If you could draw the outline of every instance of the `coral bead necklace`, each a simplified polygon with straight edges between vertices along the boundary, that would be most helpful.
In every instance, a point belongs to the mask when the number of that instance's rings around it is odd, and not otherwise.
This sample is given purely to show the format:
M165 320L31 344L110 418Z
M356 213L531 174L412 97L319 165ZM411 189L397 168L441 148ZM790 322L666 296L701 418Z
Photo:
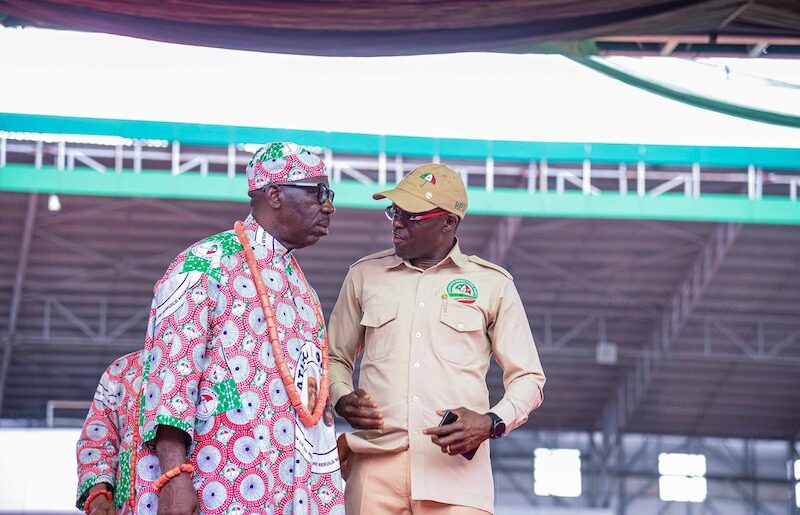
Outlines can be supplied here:
M252 276L267 323L268 336L279 373L291 403L294 407L298 417L305 427L310 427L316 425L322 416L327 401L329 390L329 360L327 334L325 330L324 319L319 305L315 303L314 309L322 334L321 340L322 366L320 391L312 414L304 405L296 387L291 373L286 363L277 330L277 320L268 296L266 288L255 256L242 222L238 220L233 227L244 250L246 260ZM308 290L312 290L302 271L292 256L292 262L296 271Z

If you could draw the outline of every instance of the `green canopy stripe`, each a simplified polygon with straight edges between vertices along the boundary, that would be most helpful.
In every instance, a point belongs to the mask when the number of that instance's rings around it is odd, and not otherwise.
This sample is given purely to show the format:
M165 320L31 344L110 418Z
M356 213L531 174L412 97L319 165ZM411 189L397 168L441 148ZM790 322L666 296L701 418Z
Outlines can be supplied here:
M700 108L736 117L769 124L795 128L800 128L800 116L755 108L711 98L691 92L687 90L647 79L624 70L593 56L567 55L571 60L624 83L667 98Z

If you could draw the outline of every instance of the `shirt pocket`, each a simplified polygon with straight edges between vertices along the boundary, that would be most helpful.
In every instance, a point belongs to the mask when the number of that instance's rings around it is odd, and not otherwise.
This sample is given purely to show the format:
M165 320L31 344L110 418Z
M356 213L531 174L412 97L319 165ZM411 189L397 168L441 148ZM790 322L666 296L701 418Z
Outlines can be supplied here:
M471 363L479 356L485 340L484 329L484 318L482 313L477 309L455 303L450 303L441 309L440 322L434 344L434 349L438 356L446 360L459 365L467 365Z
M395 335L393 334L396 323L397 313L398 307L397 303L385 302L369 304L365 306L364 313L361 320L361 325L365 327L365 357L371 361L379 360L387 356L391 351L395 343Z

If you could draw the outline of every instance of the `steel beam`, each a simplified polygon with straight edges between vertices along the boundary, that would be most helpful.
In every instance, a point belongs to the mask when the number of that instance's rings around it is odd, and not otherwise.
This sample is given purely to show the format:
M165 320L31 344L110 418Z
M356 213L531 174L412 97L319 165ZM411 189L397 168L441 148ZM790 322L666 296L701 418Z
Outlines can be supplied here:
M9 313L8 333L11 335L16 334L19 310L21 303L25 278L35 222L38 200L38 194L33 193L29 195L20 248L17 269Z
M0 127L3 131L46 134L78 134L96 136L115 136L131 139L177 141L187 145L209 145L223 147L223 161L227 163L227 145L267 141L293 141L310 146L324 148L340 154L378 154L383 151L389 156L397 154L412 156L438 156L445 161L451 159L469 159L484 160L489 156L496 161L510 160L528 163L533 159L545 159L551 163L568 161L581 162L585 159L617 165L621 162L654 164L689 165L698 161L705 166L746 166L753 163L763 167L796 169L799 149L662 145L612 144L581 142L537 142L417 137L218 125L74 117L5 113L0 113Z
M599 196L586 196L580 191L566 191L562 194L532 195L522 188L497 188L490 193L481 188L469 188L471 214L534 217L660 220L761 223L800 225L800 210L789 196L770 196L753 203L745 195L705 193L698 198L688 197L682 194L663 194L657 197L640 198L608 191ZM209 200L247 202L245 176L238 176L232 179L221 173L210 174L205 177L193 174L173 175L157 171L144 171L140 173L102 174L85 170L74 170L67 175L48 166L36 172L30 165L10 164L0 170L0 191L31 192L82 195ZM337 194L337 206L349 208L378 209L384 207L370 198L378 186L363 184L354 180L345 180L334 184Z
M511 254L523 261L535 266L552 274L561 277L565 281L576 285L589 291L600 293L622 305L654 315L658 314L656 306L644 306L639 302L623 295L617 295L609 292L608 286L600 283L594 279L582 273L566 269L555 263L538 255L523 251L515 248L510 249Z
M664 43L659 53L662 56L670 56L675 49L681 42L675 40L671 40L665 43Z
M507 256L522 223L522 217L518 216L507 216L502 218L497 222L486 247L484 253L489 261L502 265L506 260Z
M717 34L721 32L732 22L737 18L746 10L755 3L755 0L746 0L738 5L720 22L712 33Z
M598 425L611 433L613 438L626 428L663 364L669 358L675 343L693 315L696 308L741 231L742 225L736 222L717 226L712 232L683 280L679 284L653 328L653 336L651 346L645 347L643 356L619 383L612 401L605 407Z
M606 452L598 442L602 440L597 433L582 434L570 433L567 437L553 438L564 433L537 431L530 431L522 438L518 431L506 438L492 444L492 458L496 472L508 476L514 474L522 478L530 474L530 467L522 466L518 458L538 446L554 448L564 447L580 449L583 462L581 467L585 488L584 500L588 506L596 508L614 508L616 513L637 513L629 509L633 500L647 499L657 503L668 513L666 506L686 508L682 503L660 503L653 487L660 478L655 459L659 453L700 453L706 456L708 471L705 476L710 485L706 506L711 514L718 514L725 510L714 505L714 501L723 498L737 503L736 513L746 513L756 505L760 514L775 513L778 497L765 491L792 486L779 467L757 467L754 463L764 463L768 459L782 462L787 455L790 460L798 455L792 442L787 442L786 452L769 441L714 438L689 438L681 439L659 435L625 435L615 455L606 460ZM541 505L555 501L534 497ZM696 514L702 511L700 504L692 504ZM577 500L568 500L571 506Z
M217 230L226 230L230 224L227 220L220 220L219 218L206 215L199 213L175 203L163 199L143 198L137 198L133 200L137 204L156 208L168 214L175 215L183 220L191 220Z
M794 464L796 460L800 460L800 453L797 447L796 436L787 442L788 471L790 491L788 498L788 514L791 515L796 514L798 509L800 506L800 501L797 496L798 492L796 485L800 484L800 477L795 476Z
M760 55L766 54L768 48L770 44L765 41L761 41L753 46L748 53L748 57L755 58L762 56Z
M15 341L17 337L17 326L29 256L37 210L38 194L33 193L29 195L21 242L13 291L9 310L8 337L5 342L0 370L0 414L2 409L6 384Z

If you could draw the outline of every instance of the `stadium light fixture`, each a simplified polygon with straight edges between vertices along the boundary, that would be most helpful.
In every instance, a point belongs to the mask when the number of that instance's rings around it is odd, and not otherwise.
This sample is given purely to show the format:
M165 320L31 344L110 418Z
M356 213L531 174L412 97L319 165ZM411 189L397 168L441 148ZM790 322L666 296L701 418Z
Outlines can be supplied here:
M534 451L534 493L538 496L573 497L579 497L582 491L581 462L580 451L576 449L555 449L539 448Z
M706 462L705 456L700 454L663 453L659 455L659 496L662 501L671 501L701 503L705 500L707 495Z

